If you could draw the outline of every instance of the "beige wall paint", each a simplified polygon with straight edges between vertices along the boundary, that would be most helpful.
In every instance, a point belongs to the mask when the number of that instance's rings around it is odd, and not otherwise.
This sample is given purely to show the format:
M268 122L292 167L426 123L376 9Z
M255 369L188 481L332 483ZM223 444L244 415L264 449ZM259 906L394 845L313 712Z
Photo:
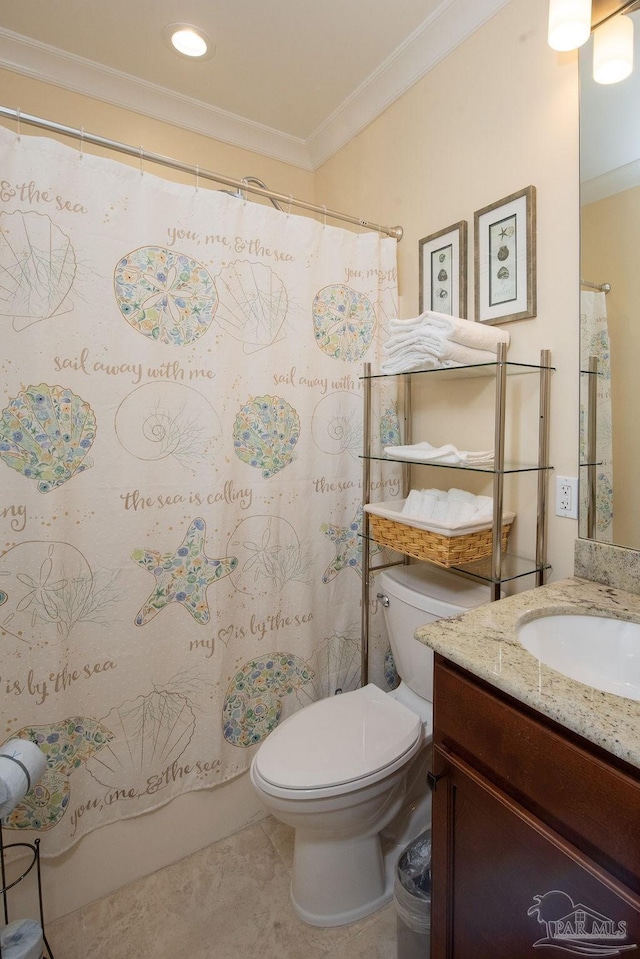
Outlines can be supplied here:
M8 73L0 74L4 104L46 117L233 176L257 175L278 191L317 202L380 223L404 225L405 235L399 246L400 316L416 316L418 303L418 238L464 218L470 225L470 291L473 287L473 211L532 183L538 190L538 318L511 324L511 359L536 363L541 348L550 348L556 370L552 384L551 461L561 475L577 475L578 237L578 110L577 59L553 53L546 44L546 5L537 0L514 0L321 168L316 175L72 94ZM59 861L44 864L45 896L48 917L55 918L238 829L261 813L245 777L217 789L183 796L157 812L97 830ZM439 410L437 428L444 437L450 425L464 423L468 433L456 442L475 449L480 430L487 430L487 390L466 390ZM531 446L539 415L532 376L511 386L514 416L507 430L514 451ZM572 574L576 522L548 517L552 579ZM532 543L535 481L517 486L507 498L519 513L517 541Z
M129 145L142 146L146 151L179 160L190 165L238 179L250 175L262 179L274 191L309 201L313 201L313 174L292 165L182 129L178 129L164 122L129 111L4 70L0 70L0 102L6 107L43 118ZM158 165L144 164L143 168L163 177L181 182L195 182L189 176ZM86 145L82 149L135 165L139 163L137 159ZM51 135L22 123L20 132L25 135ZM79 141L58 135L61 141L79 149ZM17 123L0 119L0 123L14 130ZM222 185L211 183L209 188L224 189ZM205 181L201 179L200 186L205 189Z
M637 251L640 240L640 186L583 207L581 224L582 242L581 263L584 278L596 283L607 282L612 286L606 300L611 346L612 415L615 426L613 437L614 514L613 543L637 549L640 540L640 514L637 503L637 491L640 487L640 448L636 438L638 434L637 416L639 391L638 362L640 355L640 326L637 313L637 298L638 280Z
M556 371L552 377L550 461L559 475L577 476L578 313L579 309L578 80L576 54L558 55L547 46L547 5L537 0L514 0L316 172L316 202L351 211L364 211L374 222L403 225L404 237L398 246L401 318L418 315L418 239L464 219L469 223L469 316L473 318L473 212L532 183L537 189L537 318L507 324L512 340L509 359L537 363L540 349L550 348ZM492 395L474 385L439 403L434 421L422 421L419 439L453 441L462 448L478 449L494 439L484 411L490 410ZM536 460L538 409L534 384L520 379L510 385L512 420L506 431L511 449ZM507 480L504 501L519 514L514 531L516 549L530 556L535 528L535 479ZM577 523L572 520L548 515L548 557L553 566L551 580L572 574ZM554 513L554 481L549 482L549 513ZM518 588L533 585L528 577Z

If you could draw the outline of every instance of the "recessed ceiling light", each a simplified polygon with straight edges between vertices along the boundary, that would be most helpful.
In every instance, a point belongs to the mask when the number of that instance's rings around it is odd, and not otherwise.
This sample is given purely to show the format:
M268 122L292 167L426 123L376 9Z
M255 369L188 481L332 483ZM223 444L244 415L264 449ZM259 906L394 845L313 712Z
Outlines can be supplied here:
M164 28L163 33L165 40L169 43L172 50L186 57L202 60L213 56L214 48L206 34L201 30L189 24L173 23Z

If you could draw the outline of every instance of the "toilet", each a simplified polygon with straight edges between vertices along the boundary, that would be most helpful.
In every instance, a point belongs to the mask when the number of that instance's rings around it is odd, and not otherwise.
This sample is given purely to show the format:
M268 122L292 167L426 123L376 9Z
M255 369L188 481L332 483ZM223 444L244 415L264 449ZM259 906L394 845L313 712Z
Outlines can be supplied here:
M286 719L270 733L254 755L249 778L267 810L277 819L294 828L294 856L290 896L295 913L304 921L315 926L337 926L356 921L378 910L392 898L396 859L406 844L430 824L430 795L424 783L432 736L433 652L413 638L415 628L490 601L488 588L429 564L414 564L389 568L377 574L377 595L382 607L400 683L396 689L386 693L373 684L314 702Z

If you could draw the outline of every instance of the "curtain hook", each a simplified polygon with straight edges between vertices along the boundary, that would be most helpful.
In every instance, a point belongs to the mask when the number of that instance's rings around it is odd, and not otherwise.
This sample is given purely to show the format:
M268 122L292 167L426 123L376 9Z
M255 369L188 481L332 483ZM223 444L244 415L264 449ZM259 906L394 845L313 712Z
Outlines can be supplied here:
M16 112L17 122L17 138L19 142L21 140L20 125L20 119L21 111L19 107Z
M140 170L140 175L143 176L143 148L141 144L139 148Z
M199 189L199 167L196 163L196 169L195 167L196 172L195 181L195 192L197 193Z
M84 131L84 127L81 127L80 144L80 158L84 157L83 156Z
M293 200L293 196L291 195L290 194L288 204L287 215L289 216L291 212L291 208Z
M327 222L327 209L324 203L322 207L323 211L323 219L324 225L326 228Z

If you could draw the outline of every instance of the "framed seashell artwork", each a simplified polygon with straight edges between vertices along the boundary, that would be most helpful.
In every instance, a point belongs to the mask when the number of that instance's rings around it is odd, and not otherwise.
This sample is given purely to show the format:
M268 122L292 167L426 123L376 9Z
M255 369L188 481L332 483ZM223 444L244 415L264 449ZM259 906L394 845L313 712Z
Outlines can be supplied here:
M429 310L455 317L467 318L467 221L463 220L419 240L419 313Z
M494 324L536 316L536 191L533 185L474 212L474 281L475 321Z

